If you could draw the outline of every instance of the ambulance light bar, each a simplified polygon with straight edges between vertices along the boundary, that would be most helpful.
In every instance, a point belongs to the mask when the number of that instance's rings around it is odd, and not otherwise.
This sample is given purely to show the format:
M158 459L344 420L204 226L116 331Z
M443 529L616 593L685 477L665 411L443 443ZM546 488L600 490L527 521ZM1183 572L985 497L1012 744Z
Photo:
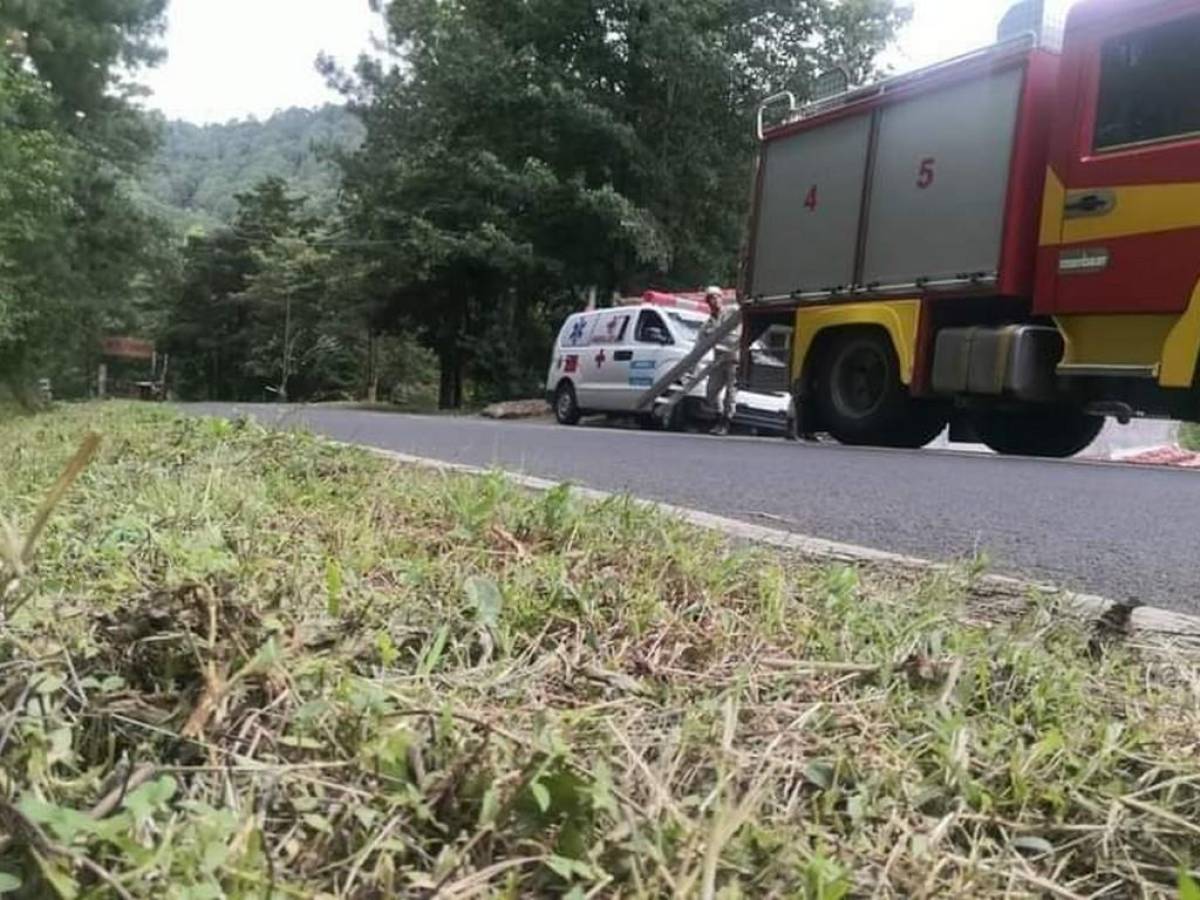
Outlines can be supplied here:
M708 313L708 308L704 292L672 293L653 291L647 291L641 298L642 303L659 307L683 309L695 312ZM736 303L736 291L727 289L723 292L721 306L727 306Z

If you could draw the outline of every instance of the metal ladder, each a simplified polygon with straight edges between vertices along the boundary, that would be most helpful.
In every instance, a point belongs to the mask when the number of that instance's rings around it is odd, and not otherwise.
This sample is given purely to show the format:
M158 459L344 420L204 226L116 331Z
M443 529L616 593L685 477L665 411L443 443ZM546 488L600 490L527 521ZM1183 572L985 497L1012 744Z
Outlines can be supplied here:
M637 406L638 412L648 412L653 407L652 414L664 421L668 420L676 406L709 374L716 361L701 364L703 357L738 328L742 322L742 312L740 308L725 319L713 332L700 338L690 352L656 380L654 384L639 396ZM657 401L665 395L666 399L664 403L654 406Z

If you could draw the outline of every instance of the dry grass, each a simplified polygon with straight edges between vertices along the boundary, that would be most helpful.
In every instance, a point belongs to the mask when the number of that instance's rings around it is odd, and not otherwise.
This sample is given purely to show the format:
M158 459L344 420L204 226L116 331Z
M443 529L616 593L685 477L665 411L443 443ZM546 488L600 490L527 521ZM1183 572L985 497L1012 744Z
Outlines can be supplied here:
M531 496L496 478L449 477L399 467L298 434L269 434L250 424L176 418L165 411L114 403L0 425L0 513L30 528L48 490L90 429L106 435L101 453L50 518L30 570L10 579L0 610L0 883L20 896L159 897L621 896L1174 897L1184 869L1200 863L1200 676L1190 660L1124 645L1059 615L1048 597L1019 608L967 609L971 572L927 576L833 567L741 550L622 500L587 506L565 489Z

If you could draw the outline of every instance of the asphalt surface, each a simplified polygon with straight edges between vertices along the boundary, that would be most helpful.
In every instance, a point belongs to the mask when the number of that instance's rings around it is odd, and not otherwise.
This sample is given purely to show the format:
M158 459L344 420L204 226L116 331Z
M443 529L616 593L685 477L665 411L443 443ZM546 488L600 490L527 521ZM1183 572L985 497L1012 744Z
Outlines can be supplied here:
M942 561L987 554L995 571L1027 577L1115 599L1200 615L1200 473L1086 461L1049 461L937 450L899 451L788 443L782 440L651 433L584 425L572 428L543 423L500 423L474 418L415 416L324 407L197 404L183 407L192 412L221 415L252 414L265 424L303 425L333 438L448 461L509 470L672 503L812 536Z

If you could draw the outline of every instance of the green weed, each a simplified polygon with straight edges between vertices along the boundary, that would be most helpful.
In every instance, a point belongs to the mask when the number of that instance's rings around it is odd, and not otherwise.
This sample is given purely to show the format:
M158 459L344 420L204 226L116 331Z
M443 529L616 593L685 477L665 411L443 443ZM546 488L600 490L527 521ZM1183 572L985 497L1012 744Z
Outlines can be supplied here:
M1193 423L1183 423L1180 427L1180 445L1186 449L1194 451L1200 451L1200 425Z
M1102 642L1043 596L990 604L979 599L977 572L920 574L818 564L736 547L624 499L586 504L565 488L527 494L499 476L475 478L426 472L249 423L188 418L142 405L80 407L0 425L0 513L22 534L89 429L105 435L98 458L57 505L23 579L23 603L0 616L0 895L86 897L682 896L839 898L851 896L1188 896L1200 850L1200 682L1194 660L1165 650Z

